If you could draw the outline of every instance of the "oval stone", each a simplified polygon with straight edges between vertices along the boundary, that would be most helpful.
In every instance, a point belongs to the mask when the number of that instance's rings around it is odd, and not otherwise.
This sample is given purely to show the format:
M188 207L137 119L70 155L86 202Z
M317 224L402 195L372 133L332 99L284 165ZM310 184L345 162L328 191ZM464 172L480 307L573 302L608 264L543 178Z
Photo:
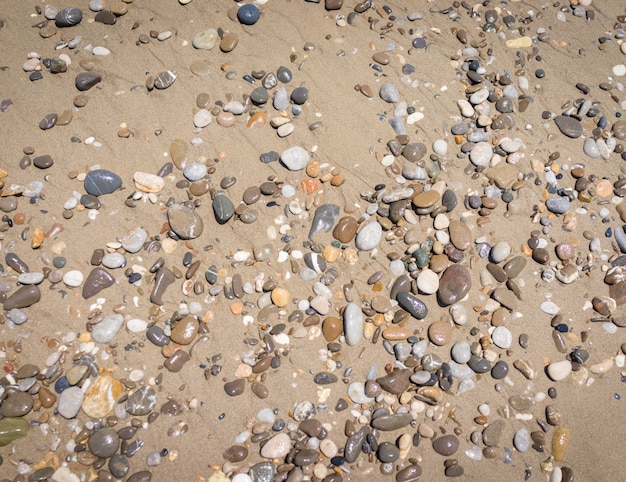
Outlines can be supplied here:
M447 267L440 279L437 294L439 302L444 306L449 306L463 299L467 294L471 287L471 278L467 269L463 266L457 264Z
M122 184L122 180L120 176L110 171L103 169L97 169L89 172L86 176L84 182L84 187L87 192L88 193L95 196L99 196L109 194L121 188Z
M168 221L171 229L180 239L194 239L201 235L204 227L202 219L198 213L193 209L183 204L174 203L168 209Z

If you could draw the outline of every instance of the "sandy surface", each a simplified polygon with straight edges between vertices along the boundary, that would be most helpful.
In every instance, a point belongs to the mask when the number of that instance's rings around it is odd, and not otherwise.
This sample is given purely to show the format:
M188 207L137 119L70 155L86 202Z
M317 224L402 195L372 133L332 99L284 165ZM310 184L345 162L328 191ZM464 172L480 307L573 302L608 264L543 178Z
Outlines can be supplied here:
M327 12L323 4L273 0L262 6L261 20L254 26L243 26L227 17L235 2L195 0L185 7L172 0L135 0L113 27L94 22L86 2L55 2L54 7L79 6L85 15L81 24L45 40L32 25L43 20L30 2L7 2L1 16L0 97L14 103L0 115L0 167L7 172L3 191L43 180L42 200L34 204L23 196L9 219L22 212L27 220L0 233L2 258L14 252L34 271L42 271L53 247L65 242L66 268L89 273L91 253L141 226L152 236L162 235L167 199L186 200L185 190L175 186L184 176L177 168L154 204L144 199L131 209L123 203L134 190L132 175L138 171L156 173L168 158L172 140L202 138L203 144L190 147L190 158L220 159L210 180L217 187L224 176L236 176L237 182L225 192L237 204L246 188L273 177L297 187L296 199L310 207L316 194L325 203L354 207L357 220L369 205L358 196L382 182L390 189L397 184L379 162L395 134L387 121L394 107L378 98L381 83L393 82L404 101L425 116L406 130L411 142L424 142L430 156L434 139L448 140L440 178L455 190L460 203L450 217L458 220L465 211L462 197L483 187L487 178L467 176L468 157L460 157L449 128L458 121L457 99L466 99L453 59L463 47L450 30L465 27L471 40L478 40L484 20L472 19L461 6L457 22L431 10L445 9L450 2L421 2L410 9L402 2L388 3L397 19L383 36L379 27L386 22L373 9L356 17L351 25L338 26L336 16L347 17L355 5L348 1L340 11ZM554 348L549 316L538 307L550 296L570 322L569 351L580 345L590 353L587 367L620 354L623 332L607 333L601 323L589 323L594 311L582 307L595 296L609 296L600 261L594 253L594 268L571 285L541 281L541 267L530 258L519 280L523 287L522 317L509 325L514 341L509 354L495 347L497 354L511 365L509 380L497 392L489 374L476 376L476 388L456 396L457 381L430 421L422 412L416 419L449 434L457 425L445 418L452 407L460 407L460 449L455 455L466 472L462 480L523 480L527 468L532 481L547 480L539 465L550 457L551 426L545 451L516 452L512 444L513 433L523 427L535 432L548 404L557 406L571 432L571 443L560 465L571 467L577 480L622 480L618 448L624 416L619 368L613 367L605 374L590 374L596 381L585 387L570 378L554 383L542 372L545 364L566 358ZM292 338L280 368L267 373L268 399L260 400L248 387L239 398L225 395L222 383L233 379L246 349L244 338L260 336L256 323L246 328L225 296L184 296L179 279L165 294L163 309L168 316L183 302L199 301L212 314L208 342L197 346L191 359L178 374L165 371L160 350L140 335L123 330L114 338L115 355L97 363L123 381L134 368L144 371L143 385L163 373L156 409L172 397L184 407L181 416L161 417L135 437L146 443L130 461L132 473L146 469L146 454L166 448L178 456L150 469L157 481L208 479L223 463L222 453L263 407L275 408L286 422L295 403L318 398L312 374L326 369L318 354L327 346L323 337ZM520 19L530 10L544 14L524 27L530 37L543 27L551 39L537 44L542 61L527 56L533 49L521 49L533 101L525 112L514 111L516 128L497 134L523 140L525 157L516 165L521 173L532 173L531 159L546 161L551 153L560 151L559 164L584 163L586 173L614 182L624 169L620 154L612 153L609 160L589 158L582 153L583 138L569 139L540 115L547 110L558 116L566 102L584 97L574 84L581 81L592 89L585 98L600 102L599 110L612 122L620 108L598 84L611 81L612 67L626 60L612 34L617 16L626 14L620 1L610 0L589 7L596 13L593 22L566 13L566 23L556 20L557 8L544 2L510 2L501 8ZM268 240L266 232L289 201L277 197L278 206L255 205L260 219L250 226L234 219L221 227L215 223L208 193L196 208L206 223L203 234L169 254L144 252L126 255L127 265L148 268L161 256L184 272L181 259L188 250L202 262L201 273L214 263L220 270L219 284L238 271L247 282L260 273L271 275L298 300L312 296L312 288L275 259L284 243ZM294 72L288 91L300 85L309 88L309 99L293 122L295 131L281 140L270 125L247 129L247 113L230 129L213 124L194 131L193 120L198 93L207 92L212 101L240 100L254 88L241 77L256 70L274 71L283 64ZM95 299L85 300L76 289L43 281L41 302L24 309L30 319L21 326L0 325L1 361L8 372L30 362L42 368L51 351L46 341L84 332ZM540 400L527 412L529 420L508 419L500 446L514 450L511 463L503 463L503 452L494 460L473 461L465 455L481 402L490 404L492 422L511 395L545 393L553 385L559 390L557 400ZM73 457L65 442L73 438L68 421L43 408L24 416L34 422L47 413L52 421L48 434L33 426L28 436L0 449L0 476L14 481L19 461L34 466L47 458L58 435L57 463ZM545 178L514 193L524 208L505 218L506 204L499 201L489 223L479 228L475 211L466 217L474 238L485 236L488 242L507 241L517 255L532 230L542 227L532 219L534 205L542 205ZM562 216L554 216L548 237L552 260L556 243L578 241L577 253L585 260L590 250L582 231L595 232L607 257L616 254L604 230L621 224L610 196L608 224L591 215L602 207L597 197L587 204L573 201L571 211L582 207L575 232L564 231ZM313 152L312 159L338 169L346 182L337 188L326 183L312 196L299 189L305 171L291 172L278 163L261 164L259 154L272 150L280 152L296 144ZM346 303L340 287L352 280L363 300L374 294L365 281L377 270L387 270L389 252L403 255L407 245L382 242L375 258L362 251L355 266L338 259L331 313L337 316ZM75 192L84 193L83 183L70 173L85 173L97 166L119 174L124 188L100 199L102 206L93 220L86 210L76 209L71 219L63 219L63 204ZM151 277L146 275L139 287L128 284L122 269L112 270L117 284L101 293L105 315L122 302L129 317L149 320ZM427 351L449 361L450 346L457 341L479 341L469 330L475 326L487 335L488 325L480 322L474 308L485 304L478 276L487 263L469 250L464 265L473 257L473 288L463 304L469 312L469 323L455 328L451 344L439 348L431 345ZM373 362L382 376L385 364L394 362L381 345L363 340L357 347L344 345L337 359L352 370L349 381L363 381ZM354 414L333 410L339 398L348 396L340 371L319 421L330 424L329 436L341 449L345 443L344 424ZM43 67L43 79L31 82L21 66L32 50L46 59L65 52L73 60L66 73L52 75ZM210 27L237 33L241 40L231 53L196 50L190 43L195 34ZM90 102L79 110L73 106L80 60L92 58L103 81L86 93ZM515 65L515 49L508 49L496 33L484 35L495 58L486 71L524 75ZM425 480L443 480L444 458L434 452L428 439L408 454L420 460ZM268 243L274 247L273 261L232 267L232 254ZM430 322L450 316L433 295L423 297L430 311L425 321L410 320L410 331L424 338ZM391 480L363 455L343 480ZM53 157L55 165L45 170L18 167L26 145ZM175 69L177 80L166 90L145 91L146 77ZM37 125L46 114L73 110L71 124L42 131ZM55 222L63 225L63 231L38 249L30 249L34 229L48 231ZM293 247L303 251L310 220L293 217ZM205 379L201 365L218 353L223 358L221 375ZM394 43L382 75L370 67L372 54ZM511 366L520 357L532 362L539 373L529 381ZM78 49L53 49L65 33L83 36ZM400 83L402 62L413 64L418 87ZM258 444L249 444L250 456L236 465L241 472L261 460ZM173 31L168 40L137 44L140 33ZM97 471L70 460L69 467L86 480L94 480ZM190 65L198 59L208 62L211 73L204 78L190 73ZM168 428L182 420L189 430L179 437L167 436ZM380 441L395 441L401 433L416 433L409 427L380 435ZM413 228L432 236L432 219L427 216ZM5 266L0 280L16 285L17 273ZM109 56L92 56L87 45L108 47ZM374 95L370 99L354 89L357 84L369 84ZM80 344L67 344L67 370ZM427 49L411 48L414 36L424 36ZM522 332L531 338L527 350L516 342ZM271 118L279 115L269 103L259 108ZM559 186L572 187L575 181L566 171ZM117 136L123 123L132 131L128 139ZM519 37L500 22L503 38ZM424 18L410 23L405 17L415 10ZM315 238L323 246L333 241L329 233ZM593 118L585 120L585 136L593 130ZM11 347L19 338L23 350L16 355ZM367 17L380 19L379 25L370 30ZM547 71L543 79L534 78L538 67ZM320 120L323 127L310 131L309 125ZM605 34L611 40L602 46L597 39ZM311 52L302 49L308 41L316 46ZM243 298L254 304L259 292ZM226 71L237 72L233 80L226 79ZM92 135L99 146L84 143ZM88 420L79 413L79 427ZM385 286L394 278L387 272ZM619 101L625 94L613 90ZM257 308L245 308L256 317Z

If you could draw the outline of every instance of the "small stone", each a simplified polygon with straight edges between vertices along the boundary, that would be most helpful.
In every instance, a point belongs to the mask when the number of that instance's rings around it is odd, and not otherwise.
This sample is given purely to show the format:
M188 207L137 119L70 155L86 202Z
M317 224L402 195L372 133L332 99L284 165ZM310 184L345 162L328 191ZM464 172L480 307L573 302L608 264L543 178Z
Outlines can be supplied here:
M378 246L382 238L383 231L381 224L376 221L372 221L363 228L361 230L356 237L355 245L358 249L364 251L370 251Z
M214 48L219 38L218 30L211 28L208 29L203 31L196 34L192 39L192 44L196 49L205 50L210 50Z
M97 378L85 393L84 399L82 403L82 410L90 417L98 419L106 417L110 413L111 413L117 404L119 398L124 390L122 383L109 374L105 373Z
M432 441L432 444L434 451L443 456L450 456L454 454L458 449L459 445L459 441L457 437L453 435L449 434L450 435L444 435Z
M557 362L553 362L548 365L546 369L546 372L550 378L554 381L561 381L568 377L572 370L572 363L568 360L562 360Z
M230 52L235 49L239 41L239 36L234 33L230 32L225 34L220 43L220 48L222 52L226 53Z
M78 386L72 386L62 391L58 399L57 410L61 416L67 419L72 419L77 415L81 407L83 401L84 395L83 391Z
M501 437L506 426L505 420L498 419L488 425L482 432L483 443L488 447L495 447L499 445Z
M86 176L84 182L84 187L87 192L88 193L95 196L99 196L112 193L121 188L122 184L122 179L116 174L110 171L102 169L97 169L89 172Z
M206 109L200 109L194 114L193 120L194 126L198 128L202 128L206 127L212 123L212 116L210 111Z
M515 434L513 439L513 443L515 447L518 451L522 453L526 452L530 449L531 443L531 439L530 434L526 428L520 428Z
M561 425L555 429L552 437L551 444L551 452L553 457L556 462L561 462L569 445L571 435L569 428Z
M237 379L230 382L224 383L224 390L227 395L234 397L242 394L245 388L245 379Z
M428 331L428 337L432 343L438 346L443 346L449 343L451 339L452 335L452 325L447 321L443 320L439 320L434 322L429 326Z
M416 319L421 320L425 318L428 313L428 309L423 301L411 294L406 292L400 292L396 294L396 299L399 305Z
M33 407L33 397L27 393L18 391L12 391L6 396L0 405L0 415L3 417L21 417L29 413ZM1 433L0 438L1 440Z
M221 225L226 223L233 217L235 213L235 209L233 203L223 192L218 192L215 197L212 204L215 217L216 221Z
M510 330L504 326L499 326L494 329L491 336L493 343L500 348L505 349L510 348L512 344L513 336Z
M379 93L380 97L386 102L391 103L396 103L400 101L400 93L394 85L390 83L384 83L381 87Z
M173 84L177 77L177 72L172 70L168 70L160 73L155 77L154 82L154 86L156 89L163 90L169 88Z
M467 269L463 266L454 264L448 267L443 273L439 281L439 287L437 294L439 302L444 306L448 306L462 300L467 294L471 288L471 278Z
M153 387L148 386L144 386L133 392L129 397L125 404L126 411L133 416L141 416L149 414L154 409L157 400L156 393Z
M71 27L77 25L81 22L83 16L82 11L78 8L73 7L65 8L58 12L55 18L55 25L60 28Z
M310 239L319 232L327 232L331 230L339 214L340 210L339 206L332 204L323 204L316 209L308 236Z
M169 207L167 212L170 228L180 239L194 239L201 235L204 228L204 225L201 217L196 211L185 204L174 203Z
M76 76L75 83L76 88L80 91L85 91L89 90L97 84L101 82L102 78L100 74L95 72L82 72Z
M104 268L96 267L88 275L84 282L82 292L82 297L85 299L89 299L115 283L115 279Z
M364 317L362 310L356 303L348 303L343 312L343 326L346 342L350 346L357 345L361 340L363 335Z
M172 341L181 345L189 345L195 338L199 329L199 322L195 317L188 315L181 320L177 321L173 328L172 328L170 337Z
M120 444L120 439L116 431L110 427L105 427L98 430L89 436L88 442L88 446L91 452L95 455L102 458L107 458L113 456L117 450Z
M241 24L246 25L254 25L260 19L260 14L259 10L257 6L253 4L245 4L240 7L237 11L237 18Z
M577 138L583 136L583 128L582 123L578 120L572 117L568 116L561 115L554 118L555 123L561 132L566 136L572 138Z
M413 419L412 415L409 413L404 413L400 414L396 414L382 415L377 417L372 420L371 425L374 428L381 431L394 431L405 427L411 423Z
M27 435L30 428L30 424L28 420L21 418L7 417L0 419L0 448L8 445L14 441Z
M4 310L9 311L13 309L19 309L28 307L40 301L41 297L40 289L35 285L26 285L20 287L8 297L6 299L3 304Z
M549 211L556 214L564 214L569 210L570 206L570 202L568 198L564 196L554 196L546 199L546 206Z
M272 459L277 458L284 458L288 454L291 449L291 440L288 434L284 433L279 433L267 441L263 446L260 453L261 457Z
M91 335L95 342L108 345L124 324L124 317L120 314L109 314L93 327Z
M310 161L310 156L309 152L305 149L299 146L294 146L280 153L280 161L285 167L291 171L296 171L304 169Z
M345 244L350 242L355 237L358 226L357 220L350 216L345 216L340 218L333 230L332 234L334 238L341 242Z

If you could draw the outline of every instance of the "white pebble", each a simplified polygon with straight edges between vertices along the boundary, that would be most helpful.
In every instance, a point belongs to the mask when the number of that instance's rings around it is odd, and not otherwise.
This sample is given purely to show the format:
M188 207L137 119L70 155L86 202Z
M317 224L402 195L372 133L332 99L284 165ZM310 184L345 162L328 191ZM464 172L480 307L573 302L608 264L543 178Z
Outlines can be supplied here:
M64 274L63 279L62 278L64 284L69 287L78 287L83 283L84 279L84 275L80 271L76 270L71 270Z

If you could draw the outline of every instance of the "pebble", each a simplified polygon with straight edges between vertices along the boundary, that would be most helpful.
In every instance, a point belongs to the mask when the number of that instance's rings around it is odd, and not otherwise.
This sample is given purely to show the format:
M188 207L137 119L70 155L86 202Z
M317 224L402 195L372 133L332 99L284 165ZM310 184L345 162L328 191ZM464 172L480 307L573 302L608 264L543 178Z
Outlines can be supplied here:
M144 386L134 391L128 398L125 404L125 408L128 413L133 416L141 416L149 414L154 408L156 404L157 398L154 388L148 386Z
M560 360L562 361L552 362L547 366L546 371L549 377L554 381L561 381L568 377L572 370L572 363L568 360Z
M100 196L110 194L121 188L122 184L122 179L116 174L110 171L103 169L97 169L87 173L84 182L84 187L88 194L95 196Z
M426 305L423 301L411 294L406 292L399 292L396 296L397 303L412 316L417 319L420 320L424 319L428 313L428 309Z
M310 161L311 158L309 152L305 149L299 146L294 146L287 149L280 154L280 161L288 170L293 171L298 171L304 169Z
M82 72L76 76L75 81L75 85L78 90L82 92L87 91L94 87L96 85L101 82L102 78L100 74L96 72Z
M180 239L193 239L198 237L202 234L204 227L203 221L200 215L193 209L184 204L180 204L174 203L168 208L167 215L170 228Z
M546 206L549 211L556 214L564 214L569 210L570 206L570 202L568 198L564 196L554 196L546 199Z
M213 201L212 206L216 221L221 225L226 223L234 216L235 212L235 208L231 200L223 193L219 192L216 195Z
M397 88L393 84L389 83L384 83L380 89L379 94L382 100L389 103L396 103L400 101L400 94Z
M364 320L364 316L362 311L358 305L354 303L348 303L345 308L343 314L343 329L345 336L346 342L349 346L353 346L359 344L363 336Z
M522 453L526 452L530 449L531 443L531 439L530 434L526 428L520 428L515 434L513 439L513 443L516 449L517 450Z
M78 387L74 386L63 390L58 399L57 408L59 414L66 419L73 419L79 413L84 397L84 392Z
M370 251L377 247L382 238L383 230L381 225L376 221L372 221L362 228L356 237L355 244L358 249L364 251Z
M20 287L8 297L6 299L3 304L4 310L9 311L15 309L19 309L28 307L40 301L41 297L41 293L39 289L36 285L26 285Z
M18 391L9 392L0 405L0 415L3 417L21 417L28 414L33 409L33 397L26 393Z
M463 299L467 294L471 288L471 278L468 271L464 266L458 265L450 265L443 273L440 279L437 294L439 302L444 306L449 306Z
M437 438L432 441L432 446L435 451L439 454L443 456L450 456L454 454L458 449L459 445L459 441L457 437L453 435L444 435Z
M253 25L257 23L260 17L260 13L258 7L253 4L245 4L240 7L237 11L237 17L241 24L246 25Z
M105 373L97 378L95 382L89 388L86 392L81 406L83 411L90 417L95 418L104 418L112 412L124 390L122 383L109 374Z
M30 424L26 419L20 418L5 417L0 420L0 447L6 446L18 439L25 437L28 433L30 428Z
M103 344L109 344L112 340L122 327L124 324L124 317L120 314L110 314L105 316L102 320L93 327L91 334L95 342Z
M202 50L210 50L214 48L219 38L218 30L211 28L208 29L203 31L196 34L192 39L192 44L194 48Z
M96 266L89 274L83 283L82 296L84 299L88 299L96 295L105 289L111 286L115 283L115 279L104 269Z
M332 204L323 204L316 209L308 236L309 240L318 233L321 232L327 232L332 229L339 214L340 210L339 206Z
M120 444L120 440L116 431L110 427L105 427L96 431L89 436L88 443L89 450L98 457L104 458L108 458L114 455Z
M442 346L447 344L450 342L452 335L452 325L447 321L439 320L434 322L429 326L428 331L428 337L432 343L438 346Z
M563 135L572 138L577 138L583 136L583 127L581 122L573 117L561 115L554 118L555 123Z
M501 419L497 419L486 426L482 433L482 440L484 444L488 447L494 447L498 446L506 425L505 421Z

